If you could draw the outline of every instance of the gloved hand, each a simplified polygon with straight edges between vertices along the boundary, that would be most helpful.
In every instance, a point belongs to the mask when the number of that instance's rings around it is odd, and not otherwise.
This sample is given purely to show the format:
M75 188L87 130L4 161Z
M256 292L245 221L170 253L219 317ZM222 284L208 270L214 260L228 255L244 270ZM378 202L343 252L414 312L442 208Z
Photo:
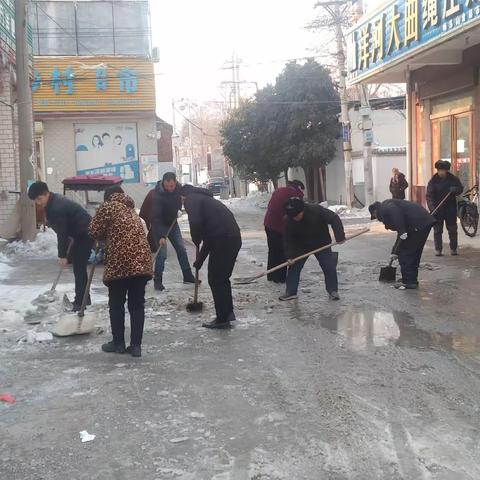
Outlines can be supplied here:
M402 240L406 240L408 238L408 234L406 232L402 234L401 233L400 238Z
M200 259L197 259L193 264L194 269L199 270L202 268L204 261Z
M390 262L392 263L396 260L398 260L398 255L396 254L391 254L390 257Z

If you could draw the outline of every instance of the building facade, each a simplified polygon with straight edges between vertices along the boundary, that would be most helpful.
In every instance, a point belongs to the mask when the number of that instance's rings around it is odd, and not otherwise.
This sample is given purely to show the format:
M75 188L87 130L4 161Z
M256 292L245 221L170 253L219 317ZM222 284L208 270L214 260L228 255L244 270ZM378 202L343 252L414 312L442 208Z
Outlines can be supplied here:
M15 238L19 225L19 208L18 204L20 192L18 145L17 116L15 85L15 17L13 0L0 0L0 237L6 239Z
M53 191L61 191L63 178L76 175L101 174L122 176L125 189L138 203L142 201L156 174L159 160L159 138L155 108L155 83L154 66L151 54L148 1L94 1L84 0L75 2L59 1L34 2L31 14L34 50L33 106L36 125L36 145L43 176Z
M457 174L466 188L478 183L479 165L479 128L480 88L479 83L480 51L480 2L472 0L393 0L377 10L365 15L348 34L348 79L351 84L362 82L373 83L407 83L407 120L406 125L408 164L408 175L411 199L424 203L426 186L434 171L434 165L437 160L449 160L452 165L452 172Z

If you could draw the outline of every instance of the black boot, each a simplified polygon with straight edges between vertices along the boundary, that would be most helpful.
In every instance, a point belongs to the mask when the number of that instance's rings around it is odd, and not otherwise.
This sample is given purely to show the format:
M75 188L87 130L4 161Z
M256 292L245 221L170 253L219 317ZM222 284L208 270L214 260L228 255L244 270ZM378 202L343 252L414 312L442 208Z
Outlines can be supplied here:
M125 343L117 344L116 344L112 341L102 345L102 351L106 352L107 353L117 353L122 354L126 352Z
M141 350L141 346L139 345L129 345L131 346L127 347L126 352L129 353L134 357L141 357L142 355Z
M158 276L160 277L154 278L154 289L158 291L164 291L165 289L164 285L163 284L163 276Z
M226 321L222 322L217 319L216 319L211 322L205 323L202 324L202 327L210 329L229 329L232 327L230 321Z

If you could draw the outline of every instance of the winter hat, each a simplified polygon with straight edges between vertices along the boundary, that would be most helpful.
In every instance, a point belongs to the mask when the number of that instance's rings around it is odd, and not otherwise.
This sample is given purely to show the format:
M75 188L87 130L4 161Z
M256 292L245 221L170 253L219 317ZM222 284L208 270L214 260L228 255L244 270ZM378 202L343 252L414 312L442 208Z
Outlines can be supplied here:
M451 166L450 162L442 160L438 160L434 165L437 170L444 170L449 171Z
M294 197L287 199L284 205L285 210L287 215L291 218L295 217L299 214L304 211L305 204L304 203L303 199L302 199L298 197Z
M377 215L375 215L378 209L381 205L381 203L377 201L376 201L369 206L368 209L371 215L371 220L373 220L377 218Z

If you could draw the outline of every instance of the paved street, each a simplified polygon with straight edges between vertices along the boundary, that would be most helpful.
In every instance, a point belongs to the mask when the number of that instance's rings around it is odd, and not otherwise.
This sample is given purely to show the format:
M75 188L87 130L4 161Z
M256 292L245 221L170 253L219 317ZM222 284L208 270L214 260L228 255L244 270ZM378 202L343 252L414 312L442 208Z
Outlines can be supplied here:
M266 281L235 287L238 323L231 331L206 331L198 325L213 314L213 304L205 284L200 291L206 307L200 317L186 313L185 306L192 292L181 284L176 259L169 257L166 279L167 291L161 294L148 290L144 356L140 359L100 352L100 345L108 339L105 289L97 276L94 291L98 323L106 332L82 338L69 338L46 344L16 342L29 329L10 310L17 302L10 296L32 296L46 290L56 268L53 260L17 257L17 264L0 283L0 393L8 392L16 396L16 405L0 404L0 478L26 480L94 479L271 480L416 479L463 480L480 478L479 454L480 328L476 298L480 292L478 250L462 248L460 257L434 258L431 241L423 258L420 290L401 292L377 282L379 267L386 262L394 237L377 224L371 232L339 248L340 303L328 302L318 265L311 259L305 267L299 301L281 305L276 299L282 290ZM260 272L265 268L266 250L260 212L240 215L244 245L234 276ZM79 432L85 430L97 436L93 441L81 444ZM62 289L72 288L70 272L64 279Z

